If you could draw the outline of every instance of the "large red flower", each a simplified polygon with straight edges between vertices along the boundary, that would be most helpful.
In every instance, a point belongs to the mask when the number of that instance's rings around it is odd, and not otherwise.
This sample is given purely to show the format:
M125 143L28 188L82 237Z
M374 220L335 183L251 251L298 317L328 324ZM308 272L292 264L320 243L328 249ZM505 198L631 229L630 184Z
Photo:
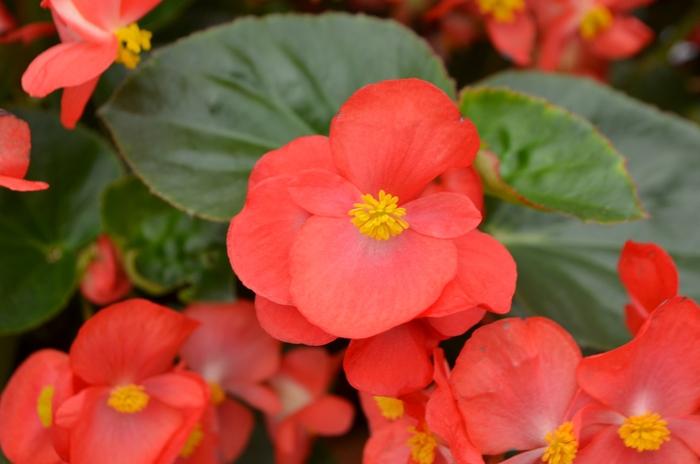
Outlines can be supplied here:
M57 89L63 88L61 120L65 127L73 128L82 115L83 111L97 84L100 75L114 62L122 63L128 68L135 68L140 61L140 52L150 50L151 33L140 29L135 23L158 4L161 0L48 0L43 3L50 8L62 43L49 49L37 57L29 66L22 79L22 86L31 96L43 98Z
M171 464L181 452L200 420L208 402L209 390L199 377L193 374L173 369L173 361L182 344L197 326L196 322L180 314L144 300L128 300L103 309L83 325L70 350L70 364L74 373L86 387L65 402L57 409L56 426L67 430L69 436L64 459L73 464Z
M106 305L118 301L131 291L132 285L124 270L118 250L110 238L106 235L101 235L97 240L94 247L94 257L89 263L81 282L81 292L86 299L97 305Z
M24 179L29 167L31 146L31 136L28 124L24 121L0 109L0 186L17 191L33 191L44 190L49 187L47 183L38 181L30 181Z
M601 404L587 407L586 422L595 422L596 432L589 445L585 447L577 458L576 464L658 464L662 463L685 464L697 463L700 457L700 359L700 307L689 299L675 297L656 309L634 339L620 348L584 359L578 370L578 383L585 392Z
M451 169L470 166L480 143L473 125L462 117L454 104L441 90L423 81L408 79L371 84L358 91L345 103L331 125L330 137L306 136L264 156L252 171L246 207L232 220L228 238L229 256L234 270L244 284L259 294L256 305L262 326L274 336L285 341L321 345L337 337L365 339L383 334L418 318L449 316L479 307L502 313L509 310L515 283L515 266L509 254L496 240L475 230L482 215L466 195L450 192L429 193L433 180ZM378 394L397 394L396 391L374 392Z

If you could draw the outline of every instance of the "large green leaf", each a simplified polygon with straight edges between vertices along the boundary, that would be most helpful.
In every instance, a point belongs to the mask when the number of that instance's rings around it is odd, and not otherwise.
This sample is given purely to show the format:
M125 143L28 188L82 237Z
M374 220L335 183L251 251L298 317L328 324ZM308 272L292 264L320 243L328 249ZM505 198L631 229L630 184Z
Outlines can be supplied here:
M129 276L136 285L149 293L158 295L180 288L186 288L185 299L225 300L234 296L234 279L226 254L226 226L194 218L174 208L149 192L146 186L134 177L127 177L117 181L108 188L103 197L102 213L104 228L121 249Z
M678 261L684 293L700 299L700 286L691 284L700 281L700 217L698 210L700 187L697 175L700 170L700 128L680 118L666 114L597 83L584 79L525 72L500 74L484 82L488 85L504 86L545 98L586 118L599 128L628 159L628 167L638 186L642 202L651 214L647 220L609 226L594 225L507 204L500 204L489 209L488 228L508 246L518 262L519 280L516 301L529 312L548 316L561 322L586 346L605 349L616 345L629 338L622 322L622 308L627 298L616 274L616 262L625 240L652 241L664 246Z
M491 192L510 200L520 201L541 209L561 211L585 220L603 223L643 218L634 186L626 170L624 159L589 122L541 99L502 88L476 87L464 89L460 98L460 108L463 114L473 120L478 128L484 150L479 156L489 158L479 163L480 171L489 170L484 177ZM488 162L493 156L496 162Z
M231 24L199 33L160 50L133 75L100 112L123 155L137 174L153 191L181 209L214 220L227 220L242 207L250 169L262 154L302 135L327 132L330 121L341 105L355 90L368 83L392 78L417 77L433 82L454 97L453 84L440 62L421 39L397 23L360 16L329 14L318 16L274 16L240 19Z
M81 129L69 132L61 128L56 116L34 111L16 113L31 125L33 144L29 179L47 181L51 187L46 191L21 193L0 189L0 322L0 333L18 333L34 327L45 321L62 309L75 289L78 278L78 258L80 251L94 240L99 231L99 195L105 186L119 175L120 167L112 152L101 140L91 133Z

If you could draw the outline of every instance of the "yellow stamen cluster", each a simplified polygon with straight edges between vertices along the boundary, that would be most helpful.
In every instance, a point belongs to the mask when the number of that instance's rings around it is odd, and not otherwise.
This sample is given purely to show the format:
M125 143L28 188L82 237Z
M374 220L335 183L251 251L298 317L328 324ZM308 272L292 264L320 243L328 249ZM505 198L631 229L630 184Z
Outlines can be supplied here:
M362 234L377 240L387 240L392 237L400 235L405 230L409 228L409 224L402 218L406 215L406 209L398 207L399 197L388 194L381 190L377 200L372 194L366 194L362 196L362 203L355 203L353 208L347 213L352 217L351 221L358 229Z
M119 42L119 47L116 62L121 63L126 67L130 69L135 69L140 61L140 52L151 50L151 43L152 33L146 30L141 30L135 22L114 32Z
M525 0L478 0L478 7L482 14L491 16L496 22L505 23L515 22L516 14L525 10Z
M618 430L618 434L628 448L634 449L640 452L645 451L654 451L659 449L663 443L669 441L671 433L668 428L668 423L657 413L646 413L641 415L628 417Z
M565 422L556 429L546 434L545 439L548 445L541 459L545 464L572 464L578 451L578 443L573 434L573 422Z
M606 6L600 5L596 5L588 10L581 21L579 27L580 35L587 40L591 40L597 37L611 26L614 18L610 10Z
M428 430L420 430L415 427L410 427L409 430L412 434L407 443L411 453L411 460L412 464L432 464L435 462L437 442L435 436Z
M48 428L52 426L53 420L53 399L55 390L53 386L49 385L43 387L37 399L36 409L39 420L44 428Z
M383 417L389 420L396 420L404 416L404 405L403 401L397 398L381 396L375 396L373 397Z
M217 406L224 402L226 398L226 393L219 383L214 382L209 383L210 393L210 399L211 403Z
M126 414L132 414L140 412L147 407L150 397L145 391L144 387L139 385L130 384L113 388L110 394L107 403L111 408L118 412Z
M201 424L198 423L190 433L179 455L183 458L188 458L193 455L201 443L204 437L204 433Z

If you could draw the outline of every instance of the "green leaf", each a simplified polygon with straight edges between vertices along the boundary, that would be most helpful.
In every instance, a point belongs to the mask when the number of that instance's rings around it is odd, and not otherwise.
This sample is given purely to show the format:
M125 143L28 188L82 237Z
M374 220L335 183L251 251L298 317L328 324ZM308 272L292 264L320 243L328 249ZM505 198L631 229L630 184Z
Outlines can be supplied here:
M183 210L209 219L223 221L230 219L243 205L250 169L261 155L303 135L327 132L331 118L347 98L360 87L372 82L394 78L417 77L433 82L454 97L453 84L439 60L422 40L396 22L342 14L328 14L319 16L268 16L264 18L243 18L231 24L199 33L156 52L148 62L141 66L100 112L125 158L152 191Z
M643 214L632 182L626 170L624 159L589 122L541 99L504 89L483 87L465 88L460 97L460 110L476 124L482 141L481 159L477 164L487 187L491 192L509 201L516 201L542 209L562 212L584 220L604 223L642 218ZM488 162L490 157L496 162Z
M664 247L674 256L680 269L683 293L700 299L700 286L688 284L700 281L700 217L698 213L700 158L700 128L680 118L666 114L602 85L586 79L523 72L501 74L485 81L486 85L503 86L545 98L556 104L585 117L613 142L614 146L628 157L628 169L638 182L639 193L651 216L647 220L607 226L581 223L575 220L502 203L489 209L488 229L506 244L518 262L519 278L516 302L529 313L548 316L562 323L584 346L600 349L613 347L629 339L622 320L622 310L627 297L617 277L616 267L619 254L625 240L654 242Z
M33 143L31 164L27 179L47 181L50 185L49 190L38 192L14 192L0 188L0 296L0 334L17 333L30 329L46 321L62 309L75 289L78 281L78 258L80 251L95 239L99 231L99 196L104 187L119 175L120 167L109 147L100 139L88 131L80 129L70 132L61 127L56 116L36 111L29 112L19 111L16 115L26 120L31 125Z
M183 288L182 297L189 301L194 299L219 300L231 299L234 295L234 279L226 254L226 227L222 224L217 224L194 218L174 208L148 191L147 187L134 177L127 177L117 181L108 188L103 197L102 212L104 229L116 243L122 252L129 277L137 286L151 294L159 295Z

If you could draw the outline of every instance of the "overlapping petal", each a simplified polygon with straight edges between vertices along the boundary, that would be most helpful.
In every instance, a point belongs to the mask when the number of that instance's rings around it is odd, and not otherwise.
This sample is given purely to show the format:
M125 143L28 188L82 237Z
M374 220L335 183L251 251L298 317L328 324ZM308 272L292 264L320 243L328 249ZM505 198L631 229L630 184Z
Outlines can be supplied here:
M268 333L279 340L289 343L302 344L313 346L324 345L334 340L336 337L311 324L298 310L296 307L290 306L280 305L258 295L255 301L256 312L258 320L262 328Z

